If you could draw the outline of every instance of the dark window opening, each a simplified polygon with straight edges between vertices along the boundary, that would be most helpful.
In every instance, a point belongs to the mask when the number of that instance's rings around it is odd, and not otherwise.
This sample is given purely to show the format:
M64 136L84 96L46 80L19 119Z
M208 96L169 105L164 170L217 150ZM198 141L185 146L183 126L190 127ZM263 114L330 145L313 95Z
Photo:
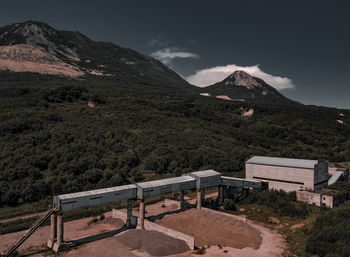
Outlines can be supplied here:
M261 179L271 181L280 182L293 184L297 184L304 185L304 183L302 182L291 181L283 180L269 178L257 177L253 176L254 179Z

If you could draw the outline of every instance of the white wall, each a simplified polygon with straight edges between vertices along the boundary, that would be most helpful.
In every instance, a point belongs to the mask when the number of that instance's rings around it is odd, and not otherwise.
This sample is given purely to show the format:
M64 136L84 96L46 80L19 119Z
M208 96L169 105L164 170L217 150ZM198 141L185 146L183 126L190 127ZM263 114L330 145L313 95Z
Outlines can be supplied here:
M310 169L293 168L289 167L275 166L264 165L252 164L246 163L246 179L253 179L261 181L269 181L269 189L284 190L288 192L291 191L296 191L302 189L309 189L314 190L314 170ZM254 178L254 177L258 177L290 181L302 182L305 185L273 181L266 180Z

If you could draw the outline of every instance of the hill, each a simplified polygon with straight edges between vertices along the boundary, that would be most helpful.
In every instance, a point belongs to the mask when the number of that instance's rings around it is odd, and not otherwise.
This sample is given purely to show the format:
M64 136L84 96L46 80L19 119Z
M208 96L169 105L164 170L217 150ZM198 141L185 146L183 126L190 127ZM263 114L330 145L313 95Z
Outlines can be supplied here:
M264 155L321 159L333 161L349 161L350 111L335 109L303 106L297 107L233 102L174 92L154 86L124 83L108 80L96 80L80 81L49 77L52 80L8 82L4 81L0 83L0 107L2 111L0 115L0 206L15 205L25 202L38 200L50 195L124 184L161 176L178 175L189 171L212 168L224 173L231 174L242 171L245 159L252 155ZM254 114L250 117L243 117L242 112L250 108L254 108ZM336 122L342 112L344 124Z
M110 79L132 83L148 84L188 91L195 89L177 74L164 65L159 61L130 49L123 48L112 43L102 42L97 42L90 39L78 32L56 30L44 23L35 21L28 21L28 22L12 24L0 28L0 70L9 70L13 72L30 72L86 79L97 77L102 77Z
M287 98L280 93L274 88L261 79L250 75L244 71L238 70L233 73L222 81L206 87L200 89L201 92L208 92L212 96L226 96L232 100L236 101L253 102L258 103L281 104L290 104L294 105L298 103Z

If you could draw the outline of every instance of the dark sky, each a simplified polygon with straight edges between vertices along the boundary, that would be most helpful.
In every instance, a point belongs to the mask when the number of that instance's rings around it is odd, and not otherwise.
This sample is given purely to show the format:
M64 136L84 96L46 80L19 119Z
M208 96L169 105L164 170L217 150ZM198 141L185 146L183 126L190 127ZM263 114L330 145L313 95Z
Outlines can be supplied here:
M350 1L277 1L259 0L255 1L185 0L160 0L136 1L132 0L118 1L86 1L75 0L45 1L32 0L28 1L5 0L1 2L0 17L0 26L28 20L37 20L45 22L57 29L78 31L97 41L110 41L124 47L129 47L145 54L153 54L158 51L181 56L163 60L172 68L185 78L200 70L227 65L246 66L259 66L265 73L291 79L295 88L280 90L284 95L307 104L313 104L350 109L350 83L348 77L350 70Z

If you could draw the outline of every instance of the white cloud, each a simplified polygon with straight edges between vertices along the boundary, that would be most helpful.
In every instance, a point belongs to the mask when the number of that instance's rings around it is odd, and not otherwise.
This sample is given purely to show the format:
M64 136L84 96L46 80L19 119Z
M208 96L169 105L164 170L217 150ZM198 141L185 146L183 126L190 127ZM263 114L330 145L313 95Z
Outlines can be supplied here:
M194 58L198 59L199 57L200 56L194 53L181 51L180 52L179 48L165 48L152 53L151 52L151 56L159 60L165 64L171 64L171 61L176 58Z
M221 81L237 70L242 70L246 72L252 76L260 78L264 80L268 84L272 86L278 90L295 88L295 86L292 81L292 80L286 77L275 76L270 74L266 73L260 69L259 65L249 66L245 67L232 64L233 65L218 66L210 68L197 71L196 73L186 78L188 82L199 87L203 87L208 86Z

